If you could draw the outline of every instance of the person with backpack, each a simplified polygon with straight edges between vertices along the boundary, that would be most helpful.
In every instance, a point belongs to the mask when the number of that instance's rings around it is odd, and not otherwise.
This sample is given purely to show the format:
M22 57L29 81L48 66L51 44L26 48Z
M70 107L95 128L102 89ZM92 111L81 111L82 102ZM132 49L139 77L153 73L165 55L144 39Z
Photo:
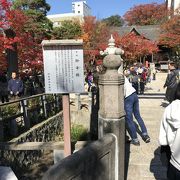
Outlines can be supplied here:
M129 68L129 73L127 73L129 74L125 73L127 78L128 78L129 81L135 89L137 94L138 94L139 89L138 88L139 84L138 86L139 81L138 83L139 79L139 76L138 76L136 71L135 70L134 66L133 66Z
M167 86L166 93L166 99L171 103L173 101L175 93L176 88L179 81L179 69L178 71L175 67L175 63L174 62L170 62L168 66L168 67L170 71L170 72L167 76L166 81L163 87L166 88Z

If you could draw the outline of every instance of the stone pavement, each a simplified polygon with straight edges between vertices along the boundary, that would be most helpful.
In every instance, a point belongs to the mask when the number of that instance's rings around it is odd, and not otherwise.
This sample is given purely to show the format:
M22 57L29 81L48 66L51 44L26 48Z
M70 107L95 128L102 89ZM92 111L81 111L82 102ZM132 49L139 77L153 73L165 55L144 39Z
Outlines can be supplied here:
M127 180L166 180L166 167L162 166L162 164L160 158L160 151L158 141L160 122L164 111L164 107L161 105L164 105L164 100L162 99L140 99L140 110L142 118L143 118L148 130L148 132L151 138L151 142L147 144L141 139L140 134L139 136L138 134L141 145L139 146L130 145L126 144L126 150L128 163ZM157 76L156 80L151 82L152 83L148 83L146 88L145 93L164 93L166 89L163 89L163 85L165 81L167 74L165 73L158 73Z
M165 93L165 89L163 87L164 84L167 76L167 73L157 73L156 76L156 80L151 80L151 81L149 84L148 82L145 88L145 94L148 93L155 93L160 94Z

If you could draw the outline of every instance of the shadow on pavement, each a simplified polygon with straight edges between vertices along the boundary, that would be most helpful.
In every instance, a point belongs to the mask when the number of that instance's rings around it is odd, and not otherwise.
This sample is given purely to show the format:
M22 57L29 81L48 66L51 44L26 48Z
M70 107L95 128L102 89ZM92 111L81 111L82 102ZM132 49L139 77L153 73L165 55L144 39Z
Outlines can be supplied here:
M98 120L99 104L99 88L97 87L93 89L92 90L92 104L91 111L90 124L90 128L91 140L97 140L98 138Z
M125 151L125 180L127 180L128 170L129 165L130 153L130 142L128 142L128 138L130 138L126 135Z
M153 173L156 180L167 180L167 163L165 157L161 155L160 148L159 146L154 152L154 157L151 161L150 166L150 171Z

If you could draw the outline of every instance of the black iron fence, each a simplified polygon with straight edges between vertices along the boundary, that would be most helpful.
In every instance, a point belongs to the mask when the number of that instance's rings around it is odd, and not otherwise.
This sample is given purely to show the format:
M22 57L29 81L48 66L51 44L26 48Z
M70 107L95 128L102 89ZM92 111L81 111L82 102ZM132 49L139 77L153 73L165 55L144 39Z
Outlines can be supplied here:
M50 95L46 94L41 94L33 96L16 100L15 101L2 104L0 104L0 141L7 141L15 137L28 130L35 125L52 116L59 112L62 108L62 100L61 95L54 94Z

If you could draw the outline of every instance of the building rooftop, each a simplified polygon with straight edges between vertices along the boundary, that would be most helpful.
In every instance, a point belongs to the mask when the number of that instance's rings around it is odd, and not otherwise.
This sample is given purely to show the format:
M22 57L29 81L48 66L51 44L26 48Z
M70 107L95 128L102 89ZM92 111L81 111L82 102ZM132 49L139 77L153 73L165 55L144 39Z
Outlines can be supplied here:
M147 25L145 26L128 26L120 27L113 29L118 32L120 32L118 33L122 36L129 33L134 31L135 32L140 35L142 35L146 38L153 41L158 41L161 33L161 30L159 25Z
M56 18L66 17L79 16L83 16L80 14L69 13L65 13L63 14L57 14L51 15L47 15L47 18L51 18L49 19Z

